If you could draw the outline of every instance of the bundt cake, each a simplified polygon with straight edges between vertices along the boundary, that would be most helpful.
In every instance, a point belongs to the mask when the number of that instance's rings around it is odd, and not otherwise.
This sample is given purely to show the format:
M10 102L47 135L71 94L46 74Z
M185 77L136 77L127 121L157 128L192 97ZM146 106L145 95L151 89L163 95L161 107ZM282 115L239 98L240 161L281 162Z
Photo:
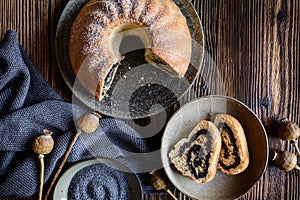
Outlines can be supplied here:
M179 172L188 177L192 180L198 183L204 183L209 181L213 179L216 174L218 161L220 153L221 145L221 139L220 134L216 126L211 122L206 120L202 120L191 132L188 137L180 140L169 153L169 157L171 162Z
M82 85L93 95L100 101L107 91L111 84L118 67L118 63L123 59L123 55L120 56L119 47L123 38L127 36L134 36L140 38L144 45L145 49L145 60L149 62L154 62L158 61L166 66L166 69L176 73L177 77L183 77L188 68L191 57L192 45L190 33L186 20L177 6L172 0L90 0L80 11L74 21L70 32L69 51L70 62L74 71Z
M214 124L219 128L222 140L222 146L219 159L218 169L225 174L230 175L235 175L240 173L244 171L248 167L249 161L249 155L247 143L243 128L237 119L232 116L228 114L218 114L215 118Z

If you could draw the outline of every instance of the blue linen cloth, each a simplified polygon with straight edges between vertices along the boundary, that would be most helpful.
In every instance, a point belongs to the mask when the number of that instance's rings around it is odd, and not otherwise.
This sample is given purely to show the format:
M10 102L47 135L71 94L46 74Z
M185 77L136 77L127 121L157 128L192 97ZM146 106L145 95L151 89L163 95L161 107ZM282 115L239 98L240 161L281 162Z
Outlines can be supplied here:
M0 41L0 196L20 196L25 197L34 195L38 191L39 181L39 166L38 155L31 151L31 146L33 141L36 136L41 135L43 129L47 129L53 131L53 137L55 141L55 145L51 154L45 156L45 182L49 184L50 177L54 175L56 169L59 165L68 145L76 132L74 121L82 114L87 112L78 106L73 105L64 101L43 78L26 54L18 42L17 33L13 31L8 31L2 41ZM115 159L123 155L125 155L123 149L130 150L137 153L142 152L147 152L147 144L145 140L141 138L137 132L125 123L119 120L111 118L105 118L100 120L100 125L90 141L95 141L93 138L98 138L97 149L93 152L86 148L89 141L85 139L84 143L81 135L75 145L67 161L69 165L79 161L97 156L106 157ZM101 138L104 137L103 144L109 140L112 146L108 147L104 145L101 149ZM134 160L128 164L132 166L139 162ZM125 157L122 157L123 163L127 162ZM91 143L90 147L96 145Z

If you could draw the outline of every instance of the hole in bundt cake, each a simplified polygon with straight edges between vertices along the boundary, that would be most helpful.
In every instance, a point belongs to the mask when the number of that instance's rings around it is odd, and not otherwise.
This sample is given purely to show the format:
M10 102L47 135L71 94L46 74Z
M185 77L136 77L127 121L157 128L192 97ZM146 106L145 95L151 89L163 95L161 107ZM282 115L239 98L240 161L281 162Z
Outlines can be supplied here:
M121 25L116 28L111 35L111 38L109 42L110 51L112 52L115 57L116 63L112 67L105 78L101 96L105 97L109 97L114 86L117 81L128 71L136 65L143 64L142 62L146 47L144 46L149 45L149 39L145 30L136 24L131 24L128 23ZM134 60L138 62L135 63L131 62Z
M146 29L141 27L137 24L131 23L125 23L123 24L118 26L111 34L111 38L109 44L110 50L114 56L120 60L122 60L124 54L125 54L132 51L140 49L146 49L150 47L150 39ZM124 45L124 41L126 45Z
M120 72L116 75L119 77L116 77L118 79L124 75L127 71L131 69L131 64L127 65L123 65L122 61L124 60L125 62L129 60L136 59L137 57L142 58L142 54L140 53L144 53L145 46L141 39L139 37L132 35L126 35L126 36L122 38L120 45L119 42L121 41L117 40L119 39L111 41L113 46L115 42L119 43L114 45L119 46L119 49L116 51L121 59L118 63L114 64L105 78L104 84L102 92L102 96L109 96L108 92L111 87L113 86L113 82L115 77L117 72ZM118 70L118 69L121 64L122 66L123 70Z
M115 57L117 63L113 65L109 72L105 78L101 96L106 97L110 97L116 84L121 78L125 76L128 71L136 67L146 64L148 64L158 69L164 73L172 76L177 78L175 74L179 74L171 69L162 59L157 56L153 54L150 48L150 40L146 28L143 28L136 24L127 23L119 26L115 29L109 42L110 50Z
M171 67L160 57L153 53L151 49L152 47L151 41L148 33L147 26L146 28L134 23L125 23L120 25L112 32L111 37L109 44L109 48L114 56L120 61L124 59L126 53L134 51L141 49L144 49L144 53L143 57L145 61L160 69L171 76L178 77L178 73Z
M133 36L125 36L122 41L120 45L119 50L120 53L123 57L125 54L125 58L126 60L126 55L128 52L135 51L139 49L145 49L145 47L143 43L139 37ZM138 56L140 56L139 54Z

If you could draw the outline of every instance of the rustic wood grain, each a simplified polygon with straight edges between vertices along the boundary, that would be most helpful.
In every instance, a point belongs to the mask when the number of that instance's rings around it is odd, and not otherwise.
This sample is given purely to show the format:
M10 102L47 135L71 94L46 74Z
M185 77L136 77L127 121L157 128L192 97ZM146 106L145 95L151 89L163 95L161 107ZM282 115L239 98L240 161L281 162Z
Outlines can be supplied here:
M299 50L300 4L298 0L191 0L198 12L203 24L205 36L205 58L201 76L197 81L193 92L188 95L187 100L209 94L225 94L243 102L255 112L265 125L268 134L270 149L296 151L286 142L280 141L276 135L276 121L284 115L300 124L300 71ZM2 38L5 32L11 28L18 32L20 42L45 79L68 101L72 100L71 93L64 82L60 74L55 59L54 45L56 26L60 15L68 0L0 0L0 38ZM287 173L282 172L273 166L268 166L264 175L246 195L240 198L244 200L261 199L300 199L299 189L300 175L298 171L294 171ZM144 199L171 199L166 195L161 196L145 195ZM174 193L181 199L189 199L175 189ZM4 199L22 199L20 198L0 198Z

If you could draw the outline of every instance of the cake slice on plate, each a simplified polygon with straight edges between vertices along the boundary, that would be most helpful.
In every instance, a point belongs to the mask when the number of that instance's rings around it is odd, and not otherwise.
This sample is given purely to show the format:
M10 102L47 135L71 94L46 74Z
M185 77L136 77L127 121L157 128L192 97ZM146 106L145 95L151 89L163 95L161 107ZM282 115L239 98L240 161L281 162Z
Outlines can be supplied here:
M207 182L211 180L215 177L220 153L221 145L221 139L220 134L216 126L211 122L206 120L202 120L191 132L188 137L180 140L169 153L169 157L171 162L180 173L188 177L192 180L198 183L203 183Z
M217 114L214 123L218 128L220 132L222 140L222 146L219 160L218 169L225 174L230 175L235 175L240 173L244 171L248 167L249 163L249 155L247 143L244 131L241 124L237 119L232 116L228 114Z

